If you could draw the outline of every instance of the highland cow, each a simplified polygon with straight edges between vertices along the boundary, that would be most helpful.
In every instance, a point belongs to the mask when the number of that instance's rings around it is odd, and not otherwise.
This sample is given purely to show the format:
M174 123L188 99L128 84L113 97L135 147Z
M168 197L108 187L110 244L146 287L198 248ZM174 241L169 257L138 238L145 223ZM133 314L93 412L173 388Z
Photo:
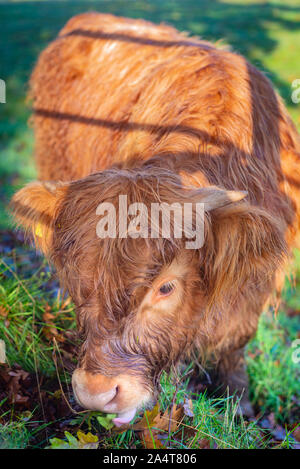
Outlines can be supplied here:
M208 366L216 389L229 389L229 393L243 394L241 403L246 413L251 411L248 399L243 349L256 330L260 314L280 290L282 275L299 232L300 168L300 145L299 136L281 100L266 77L242 57L228 50L182 34L169 26L93 13L73 17L39 58L31 79L31 89L36 146L35 151L40 182L31 183L15 194L12 205L17 221L34 236L36 245L54 264L63 287L67 289L76 306L78 326L82 341L78 366L73 375L73 389L78 402L85 408L117 413L116 425L130 421L139 407L152 401L158 387L159 375L195 355L201 366ZM152 203L204 203L204 245L197 249L185 249L185 238L133 237L99 238L96 233L98 204L109 202L117 207L120 194L126 195L129 203L142 203L149 209Z

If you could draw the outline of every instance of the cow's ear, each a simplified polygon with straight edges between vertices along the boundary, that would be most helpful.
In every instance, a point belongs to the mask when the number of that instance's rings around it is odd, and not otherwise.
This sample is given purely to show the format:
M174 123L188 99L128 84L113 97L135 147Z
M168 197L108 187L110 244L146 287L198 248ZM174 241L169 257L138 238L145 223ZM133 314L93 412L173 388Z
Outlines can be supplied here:
M247 285L247 295L254 295L258 288L262 288L270 282L284 263L288 252L285 237L285 225L275 216L263 208L251 204L248 200L243 201L248 192L243 191L229 191L210 186L205 179L199 180L197 175L192 177L184 177L185 187L193 191L194 200L204 204L204 209L209 216L206 220L206 236L203 247L199 252L201 261L201 271L206 283L208 302L211 306L220 301L233 301L241 290Z
M215 188L209 187L211 188L207 188L199 189L199 193L200 197L199 199L204 205L204 210L207 212L217 209L221 209L227 206L238 202L244 199L248 195L247 191L238 191L226 190Z
M34 182L27 185L16 193L13 197L10 203L10 208L17 223L25 229L27 233L31 233L34 239L37 248L47 255L51 249L52 239L55 222L60 204L66 193L68 185L63 183L38 182Z
M180 175L183 186L187 189L195 190L194 195L198 202L204 203L204 210L207 212L227 206L238 202L244 199L248 195L247 191L237 190L229 190L221 189L215 186L211 186L201 172L197 172L189 174L185 172L181 172Z
M274 274L279 272L285 261L288 252L284 234L285 226L277 218L262 208L245 203L227 205L210 213L209 226L201 255L201 268L207 282L210 298L209 302L212 306L217 300L233 301L242 290L248 295L254 295L263 288L267 288L274 280Z

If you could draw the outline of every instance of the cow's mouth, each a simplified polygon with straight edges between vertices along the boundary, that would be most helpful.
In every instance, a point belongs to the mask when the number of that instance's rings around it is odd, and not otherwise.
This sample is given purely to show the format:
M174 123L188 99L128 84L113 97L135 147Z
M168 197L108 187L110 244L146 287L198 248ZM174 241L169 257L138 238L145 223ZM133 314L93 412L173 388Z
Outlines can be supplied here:
M119 412L115 418L111 420L115 426L119 427L123 425L128 424L134 417L136 413L136 407L132 409L124 412ZM75 398L79 404L83 407L84 407L77 395L74 386L73 391Z
M112 420L115 426L119 427L125 424L128 424L134 417L136 413L136 408L134 408L130 410L125 412L120 412L117 417Z

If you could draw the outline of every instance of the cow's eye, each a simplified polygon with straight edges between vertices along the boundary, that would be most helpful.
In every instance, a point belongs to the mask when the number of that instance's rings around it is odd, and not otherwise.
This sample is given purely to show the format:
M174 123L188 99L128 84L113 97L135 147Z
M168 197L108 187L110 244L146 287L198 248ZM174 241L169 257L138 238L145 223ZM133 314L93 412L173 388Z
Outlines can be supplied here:
M171 282L165 282L159 289L159 291L160 295L165 296L169 295L175 288L174 284Z

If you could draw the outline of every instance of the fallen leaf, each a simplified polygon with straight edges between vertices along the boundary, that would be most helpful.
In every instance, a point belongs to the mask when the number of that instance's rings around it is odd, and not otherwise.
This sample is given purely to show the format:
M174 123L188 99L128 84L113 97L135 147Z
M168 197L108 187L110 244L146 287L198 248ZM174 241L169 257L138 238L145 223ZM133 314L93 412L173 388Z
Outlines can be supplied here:
M8 314L8 310L3 306L1 304L0 309L0 315L2 318L6 318Z
M193 416L194 418L193 408L193 404L191 399L187 399L187 397L184 401L183 407L184 413L187 416L192 418Z
M7 395L10 403L23 405L29 403L29 397L23 394L23 384L28 377L29 377L29 373L25 371L20 367L16 365L12 369L5 365L2 365L0 369L0 378L5 382L7 391Z
M196 446L200 449L210 449L210 441L207 439L206 438L198 440L198 445Z
M42 332L45 337L49 342L53 341L54 337L58 342L64 342L65 340L64 336L58 332L58 330L54 322L55 318L55 316L51 311L51 309L48 303L46 303L45 308L45 312L44 312L42 317L45 324L42 329Z
M77 433L77 438L78 436L79 441L85 444L86 443L93 443L98 442L98 437L90 432L89 432L86 434L83 432L79 430Z
M79 430L77 433L77 437L79 441L80 446L83 445L83 449L88 449L86 448L88 445L89 449L95 448L95 450L98 446L98 437L90 432L89 432L86 434L83 432Z
M293 435L295 439L299 442L300 442L300 426L299 426L293 431Z
M160 418L160 416L156 419L155 423L155 427L159 428L161 430L166 431L170 430L173 434L178 428L184 416L184 410L182 406L180 406L174 405L169 413L168 409L165 412Z
M141 431L145 430L154 425L155 420L159 413L159 406L160 405L156 404L151 411L146 410L141 420L132 426L127 428L130 428L137 431Z
M144 430L142 434L142 442L145 449L166 449L165 447L154 433L149 431L151 430Z
M170 412L168 409L162 414L160 413L160 409L157 403L151 411L147 410L140 421L133 425L125 427L123 431L129 428L136 431L141 432L140 438L145 448L152 449L165 448L161 440L161 438L165 437L169 432L174 433L179 427L184 415L184 410L182 406L174 405Z
M90 432L86 434L80 431L77 432L77 438L72 435L67 431L64 432L66 438L65 440L57 438L50 439L50 446L46 447L46 449L97 449L99 444L98 437Z
M57 399L61 399L62 397L62 391L59 389L57 390L53 393L53 398Z

